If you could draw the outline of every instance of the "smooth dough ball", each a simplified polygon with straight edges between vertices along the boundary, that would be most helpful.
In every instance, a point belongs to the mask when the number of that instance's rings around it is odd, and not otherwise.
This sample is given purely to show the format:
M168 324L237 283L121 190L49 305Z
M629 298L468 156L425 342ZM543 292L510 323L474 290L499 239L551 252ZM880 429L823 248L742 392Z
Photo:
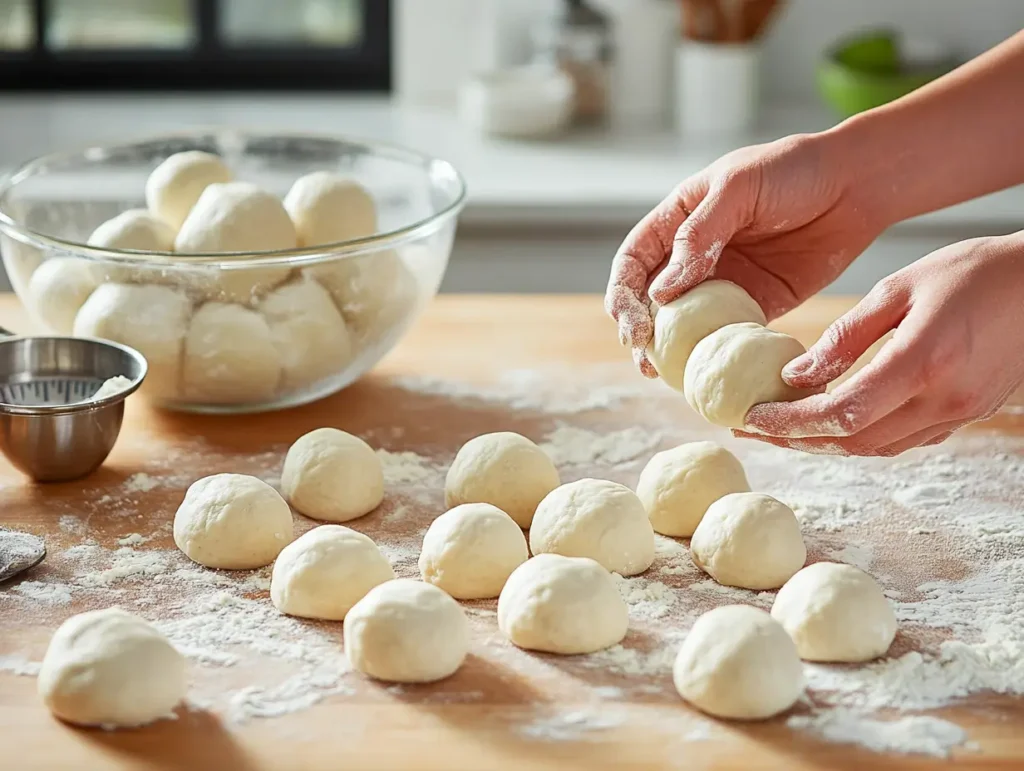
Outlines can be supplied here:
M551 553L569 557L590 557L606 569L624 576L631 576L647 570L653 562L655 550L654 531L643 505L635 493L623 485L610 481L587 478L560 486L546 496L538 506L530 531L530 547L533 554Z
M292 516L288 505L273 487L254 477L240 474L223 473L201 478L189 487L173 521L174 543L192 560L207 567L227 569L253 569L269 565L293 538Z
M470 440L460 448L447 474L445 485L445 505L450 508L466 503L489 503L509 514L521 528L530 528L535 511L542 499L560 484L559 474L553 463L543 450L527 438L512 432L498 432L479 436Z
M281 488L288 501L302 514L315 519L333 522L345 522L364 515L376 508L383 501L384 487L383 467L380 460L372 448L360 438L334 428L324 427L307 433L294 442L286 454L281 480Z
M641 472L637 485L636 492L647 512L655 532L674 537L690 537L711 504L727 494L751 490L743 468L734 455L715 442L701 441L684 444L655 454Z
M300 617L330 620L343 620L351 608L374 587L395 577L391 565L369 537L341 525L323 525L308 531L283 549L275 562L272 574L270 592L272 603L283 613Z
M103 223L88 238L88 245L100 248L149 252L172 252L174 248L175 232L171 226L148 211L140 208L126 211ZM163 283L164 271L148 267L130 267L122 263L97 261L92 263L92 269L98 283L106 282L125 283L142 282Z
M507 514L491 504L473 503L459 505L443 514L432 522L425 534L419 560L419 568L424 581L438 586L457 599L467 600L497 597L512 571L529 558L527 542L518 524Z
M540 554L525 562L512 573L501 592L497 608L499 628L513 644L521 648L567 655L590 653L618 644L628 632L628 607L622 598L610 573L593 559L575 558L551 554Z
M232 173L218 156L200 151L186 151L169 156L150 174L145 187L145 196L148 209L154 214L175 229L180 228L205 189L211 184L230 182L233 178Z
M31 277L35 271L45 260L42 250L30 245L22 243L4 234L0 234L0 249L5 270L11 284L18 296L23 298L27 296L27 288Z
M331 244L372 236L377 230L376 206L370 193L356 181L333 172L321 171L308 174L296 180L284 198L283 205L293 221L300 245L307 247Z
M39 672L38 691L47 708L57 717L70 723L87 726L134 727L172 716L174 709L185 696L188 684L185 659L160 632L144 620L117 607L81 613L71 617L58 628L51 639Z
M49 328L58 334L70 335L74 328L76 315L98 286L92 264L86 260L75 258L55 258L47 260L35 270L29 281L27 294L29 306L37 317Z
M185 340L182 384L183 398L218 404L252 403L270 399L276 392L282 373L281 360L265 318L257 312L239 305L210 302L200 307L192 317Z
M706 713L723 718L749 720L769 718L791 707L803 692L804 682L801 662L793 643L783 628L764 611L746 605L732 605L715 608L698 618L679 650L673 669L673 679L677 690L683 698Z
M832 563L816 563L799 571L779 591L770 614L783 626L795 643L801 658L809 661L832 662L863 662L882 656L888 651L897 631L897 620L891 605L874 579L863 571L849 565Z
M283 389L293 389L310 385L324 378L339 374L352 359L352 342L344 321L325 289L313 281L303 279L282 286L268 294L257 307L270 327L272 338L281 358L283 370Z
M757 302L743 289L734 283L723 280L709 280L698 285L672 302L658 308L654 317L654 334L647 349L648 355L662 380L675 389L682 391L685 366L696 345L706 336L727 325L745 322L753 322L762 325L766 324L766 317Z
M790 508L767 494L745 492L726 495L710 506L693 534L690 547L693 562L720 584L756 590L778 589L802 567L806 559L806 550L797 518Z
M781 372L786 363L807 351L800 342L789 336L754 323L740 323L725 326L701 340L694 349L686 364L684 379L684 395L691 407L710 423L731 428L743 428L745 416L751 407L761 403L798 400L816 391L795 388L782 381Z
M135 348L145 356L149 369L141 390L157 398L173 398L179 394L182 353L192 304L183 292L167 286L115 284L110 283L102 285L93 292L76 316L73 331L76 337L96 337L110 340Z
M454 674L464 661L469 649L469 623L460 605L442 590L429 584L408 579L399 579L383 583L370 590L346 615L343 629L345 650L352 667L366 675L384 681L411 683L434 682Z

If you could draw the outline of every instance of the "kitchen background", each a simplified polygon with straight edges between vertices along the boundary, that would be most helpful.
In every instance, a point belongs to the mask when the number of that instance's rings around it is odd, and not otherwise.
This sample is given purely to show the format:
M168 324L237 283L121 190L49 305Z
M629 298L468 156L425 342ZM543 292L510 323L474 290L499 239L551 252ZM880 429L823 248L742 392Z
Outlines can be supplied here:
M633 223L683 178L733 147L829 126L844 115L913 86L1008 37L1024 26L1022 0L788 0L590 0L586 3L552 0L222 0L0 0L0 168L8 169L37 154L196 126L232 125L342 133L405 144L450 160L466 175L470 194L442 291L587 292L602 291L613 251ZM1024 228L1024 189L1018 188L896 226L882 237L830 291L863 293L880 277L948 242Z

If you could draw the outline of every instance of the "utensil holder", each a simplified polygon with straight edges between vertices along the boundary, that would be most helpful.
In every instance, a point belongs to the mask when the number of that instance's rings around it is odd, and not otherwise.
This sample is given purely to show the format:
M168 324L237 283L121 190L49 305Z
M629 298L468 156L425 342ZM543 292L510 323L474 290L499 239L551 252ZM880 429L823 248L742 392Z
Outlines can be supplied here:
M677 126L684 135L697 136L741 134L753 128L756 122L759 99L759 76L760 46L756 43L709 43L686 40L676 50L676 90Z

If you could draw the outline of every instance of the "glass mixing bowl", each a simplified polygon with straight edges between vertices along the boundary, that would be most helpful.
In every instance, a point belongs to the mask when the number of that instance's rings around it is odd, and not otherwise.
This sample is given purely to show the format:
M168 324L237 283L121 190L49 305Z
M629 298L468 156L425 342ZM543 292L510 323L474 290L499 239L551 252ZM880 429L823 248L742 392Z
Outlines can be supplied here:
M183 134L38 158L0 179L0 251L13 288L36 320L57 334L102 337L136 348L145 355L151 368L142 392L164 407L197 412L258 412L305 403L340 390L370 369L391 349L437 291L449 259L458 215L466 201L464 180L449 163L405 149L335 137L226 130ZM145 208L144 187L150 172L168 156L185 150L203 150L220 155L239 180L249 181L282 198L296 178L315 171L334 171L356 180L371 193L378 212L378 232L369 238L283 251L190 255L95 248L85 244L96 226L124 211Z

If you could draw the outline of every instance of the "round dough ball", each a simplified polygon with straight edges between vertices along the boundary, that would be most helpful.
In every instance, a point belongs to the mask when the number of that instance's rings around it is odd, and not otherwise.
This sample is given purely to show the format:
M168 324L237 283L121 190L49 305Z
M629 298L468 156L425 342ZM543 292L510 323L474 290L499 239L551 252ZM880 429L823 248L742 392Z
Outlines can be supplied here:
M383 501L384 481L381 461L371 447L360 438L334 428L324 427L307 433L294 442L286 454L281 480L281 488L288 501L302 514L315 519L333 522L345 522L364 515L376 508Z
M74 328L76 315L98 286L91 262L76 258L54 258L47 260L35 270L29 281L27 294L28 304L32 311L48 328L61 335L70 335Z
M233 178L232 173L218 156L200 151L186 151L169 156L150 174L145 187L145 196L148 209L154 214L175 229L180 228L205 189L211 184L230 182Z
M189 487L173 521L174 543L192 560L207 567L227 569L253 569L269 565L293 538L292 515L287 504L273 487L254 477L240 474L223 473L201 478Z
M94 230L87 242L90 246L112 249L140 251L170 252L174 250L175 231L167 222L142 209L135 209L126 211L103 223Z
M367 190L354 180L332 172L322 171L308 174L296 180L284 198L283 205L293 222L300 244L305 247L332 244L371 236L376 233L377 225L376 207L373 199Z
M574 558L551 554L540 554L525 562L512 573L499 596L497 611L499 628L513 644L521 648L567 655L591 653L620 643L628 631L628 608L618 591L612 575L594 560L587 558Z
M833 563L816 563L799 571L779 591L771 611L771 616L781 623L795 643L801 658L809 661L832 662L863 662L882 656L888 651L897 631L897 620L891 605L879 586L871 576L852 566Z
M200 307L193 316L185 339L182 388L184 398L215 404L233 404L258 402L270 399L275 394L282 372L280 356L273 340L269 326L262 315L239 305L210 302Z
M762 610L745 605L732 605L715 608L699 617L682 644L674 664L673 679L677 690L682 697L704 712L722 718L749 720L769 718L791 707L804 691L802 666L794 644L781 626Z
M498 432L479 436L470 440L460 448L447 474L445 485L445 505L450 508L466 503L490 503L510 515L521 528L530 528L538 503L560 484L558 471L544 451L527 438L512 432Z
M662 380L675 389L682 391L685 366L696 345L706 336L727 325L745 322L752 322L762 325L766 324L766 317L757 302L743 289L734 283L723 280L708 280L698 285L670 303L658 308L654 317L654 333L647 349L648 356Z
M290 390L310 385L324 378L340 374L352 359L352 342L345 323L326 290L314 281L303 279L282 286L268 294L257 307L270 327L272 338L280 356L283 369L283 388Z
M12 286L19 297L25 298L27 294L29 281L34 272L45 260L42 250L30 245L22 243L4 234L0 234L0 249L5 270Z
M47 708L57 717L70 723L86 726L129 727L144 725L159 719L173 716L173 710L185 697L187 686L186 664L184 658L158 630L142 619L115 607L81 613L66 620L56 631L50 641L39 672L38 691Z
M398 579L383 583L370 590L346 615L343 626L345 650L352 667L371 677L385 681L409 683L433 682L455 674L468 653L470 632L468 620L459 604L442 590L434 586L409 579Z
M715 442L701 441L684 444L655 454L641 472L635 492L647 511L655 532L674 537L690 537L710 505L726 494L750 491L743 467L735 456Z
M691 407L710 423L731 428L743 428L745 415L755 405L768 402L795 401L816 391L795 388L782 381L781 372L785 364L807 351L800 342L789 336L754 323L741 323L725 326L701 340L695 347L686 364L684 379L684 395Z
M323 525L308 531L283 549L275 562L272 574L270 592L272 603L282 612L289 615L315 619L342 620L353 606L374 587L395 577L392 567L373 541L365 535L340 525Z
M511 572L530 557L526 539L517 523L507 514L491 504L473 503L459 505L443 514L432 522L425 535L419 560L419 568L424 581L436 585L457 599L467 600L497 597Z
M643 505L635 493L623 485L610 481L587 478L560 486L546 496L538 506L530 532L530 547L533 554L551 553L569 557L590 557L606 569L624 576L631 576L647 570L653 562L655 550L654 531Z
M750 492L727 494L710 506L693 534L690 545L693 562L720 584L756 590L778 589L802 567L806 559L806 550L797 518L790 508L769 495Z

